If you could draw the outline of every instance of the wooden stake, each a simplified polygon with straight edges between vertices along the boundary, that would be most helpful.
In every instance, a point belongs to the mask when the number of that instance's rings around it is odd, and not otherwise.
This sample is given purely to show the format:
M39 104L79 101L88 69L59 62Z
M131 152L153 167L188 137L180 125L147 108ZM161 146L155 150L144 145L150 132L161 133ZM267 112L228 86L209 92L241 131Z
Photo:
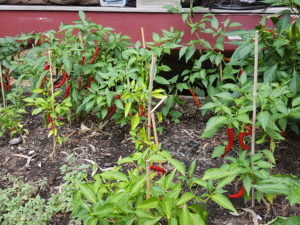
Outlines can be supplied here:
M156 146L160 145L159 144L158 138L156 124L155 119L155 115L152 111L151 114L152 126L154 135L155 141Z
M150 159L147 159L146 162L146 199L148 199L152 196L150 194L151 188L151 183L150 168Z
M254 72L253 91L253 107L252 126L252 131L251 150L251 167L253 170L254 164L252 157L255 153L255 132L256 114L256 106L257 90L257 86L258 68L258 43L259 35L258 31L256 31L255 36L255 46L254 65ZM255 191L253 187L252 190L252 197L251 206L254 207L255 205Z
M1 89L3 101L3 108L6 108L7 106L5 95L4 90L4 85L2 71L2 66L0 62L0 77Z
M220 79L222 83L223 81L223 66L221 61L220 66Z
M54 94L53 78L52 65L51 56L51 52L52 51L48 50L49 63L50 67L49 69L50 75L51 91L51 96L55 95ZM53 144L53 148L52 152L50 156L50 158L53 158L56 154L56 138L53 132L52 136ZM51 106L52 108L52 112L56 111L55 110L54 108L53 101ZM53 122L53 126L55 126L54 124ZM54 128L55 130L55 127Z
M152 97L153 83L156 70L155 65L156 67L156 60L157 60L156 56L152 55L151 65L150 70L150 74L148 92L148 131L147 129L148 137L149 141L151 137L151 120L152 102Z
M145 41L144 30L142 26L141 28L142 42L143 48L145 49L146 48Z

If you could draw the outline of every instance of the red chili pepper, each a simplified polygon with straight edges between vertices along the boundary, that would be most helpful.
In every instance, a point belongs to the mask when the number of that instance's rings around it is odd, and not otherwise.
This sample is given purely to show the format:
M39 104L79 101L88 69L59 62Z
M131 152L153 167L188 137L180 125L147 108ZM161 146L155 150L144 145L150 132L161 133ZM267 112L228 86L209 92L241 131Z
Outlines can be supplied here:
M224 61L229 62L231 61L231 59L227 57L223 57Z
M239 74L242 75L245 71L244 70L240 70Z
M4 85L5 88L9 93L11 89L10 84L10 78L9 73L10 71L8 67L6 70L5 78L4 76L5 80L6 78L6 83Z
M244 127L249 131L247 132L240 132L238 136L238 139L241 147L245 150L251 150L251 147L247 146L244 141L244 137L252 134L252 129L248 126Z
M144 113L144 106L141 104L140 103L138 116L141 117Z
M71 87L68 85L67 84L64 96L64 98L67 98L69 95Z
M120 95L116 95L116 99L120 99L122 97Z
M166 170L163 168L158 166L152 165L151 164L150 169L156 172L166 173Z
M68 75L65 71L62 78L62 79L58 84L54 86L54 89L61 87L65 82L67 79Z
M48 119L49 124L50 123L54 121L53 120L50 114L49 113L47 117Z
M230 195L227 196L230 198L239 198L243 196L245 192L245 190L244 186L243 186L238 193Z
M285 131L283 129L281 132L281 136L284 137L285 133Z
M198 99L197 98L196 94L195 93L191 87L189 90L192 95L194 100L199 107L201 107L201 105Z
M47 62L45 62L44 69L44 71L46 71L50 69L50 64Z
M85 57L83 56L81 61L80 63L82 66L85 62ZM84 51L82 51L82 54L84 54Z
M78 88L81 88L82 84L82 79L80 78L78 78Z
M41 90L44 86L44 84L46 80L47 77L46 74L42 80L40 87Z
M114 104L110 109L109 113L109 117L112 117L116 110L116 105Z
M224 154L221 156L222 158L229 152L232 147L234 140L234 128L227 128L228 142L227 146L226 146Z
M91 82L93 79L93 77L89 77L87 81L87 84L86 89L91 87Z
M51 118L50 114L47 115L48 121L51 125L51 129L54 129L54 123L52 117Z
M100 50L101 50L101 47L97 47L97 48L90 63L90 64L94 64L94 63L96 60Z

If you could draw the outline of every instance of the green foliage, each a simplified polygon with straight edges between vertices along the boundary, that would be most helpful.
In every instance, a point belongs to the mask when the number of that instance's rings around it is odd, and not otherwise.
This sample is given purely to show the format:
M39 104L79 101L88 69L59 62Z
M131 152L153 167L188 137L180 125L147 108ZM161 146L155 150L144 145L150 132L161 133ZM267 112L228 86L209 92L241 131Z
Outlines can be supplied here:
M195 160L187 170L183 163L171 157L170 153L149 141L143 128L138 133L134 133L135 144L138 151L131 155L118 161L118 165L127 164L126 168L131 168L123 172L122 167L118 166L93 176L93 181L88 180L77 184L77 191L74 193L72 202L73 206L73 215L85 223L83 224L106 224L110 223L119 224L156 224L162 221L166 221L170 224L201 224L205 225L207 222L207 215L206 204L210 199L226 209L236 212L235 208L223 193L222 186L218 187L213 185L212 179L197 178L193 175L196 167L196 162ZM168 163L172 165L174 170L159 177L152 171L149 177L151 181L151 187L149 193L147 190L147 176L146 172L147 162L151 165L158 163ZM205 188L206 192L203 193L198 191L200 187Z
M273 220L267 224L265 225L296 225L300 224L300 216L294 216L286 218L284 217L278 217Z
M19 178L9 177L12 184L12 186L0 190L0 198L1 202L0 207L0 223L8 225L44 225L49 224L50 219L58 212L67 214L71 211L72 207L71 201L73 192L76 190L76 184L86 178L87 168L88 166L84 165L78 166L73 165L72 158L68 159L70 166L64 165L61 169L63 175L63 184L60 188L60 192L57 194L52 194L50 199L43 199L38 193L46 187L46 181L44 180L32 183L25 183ZM71 220L69 224L79 224L75 220Z

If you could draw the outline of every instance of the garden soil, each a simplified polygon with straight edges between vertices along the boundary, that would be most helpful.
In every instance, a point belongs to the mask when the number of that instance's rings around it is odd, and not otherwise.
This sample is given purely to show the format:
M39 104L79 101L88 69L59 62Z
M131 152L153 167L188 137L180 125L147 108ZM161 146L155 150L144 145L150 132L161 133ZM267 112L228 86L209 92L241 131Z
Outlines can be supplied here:
M110 120L101 130L94 118L87 118L64 125L60 131L63 136L67 137L67 141L57 148L57 156L52 160L48 157L52 151L52 139L47 137L48 129L44 128L42 115L33 117L27 114L25 125L29 132L22 142L16 145L10 145L8 137L0 137L0 149L1 153L0 164L0 189L9 186L6 176L11 175L20 177L26 182L34 182L39 180L46 179L48 193L43 197L48 198L50 193L55 193L62 182L62 175L59 168L68 162L68 156L72 155L77 165L96 163L99 169L113 167L118 159L128 156L134 152L134 146L130 138L127 126L121 128ZM218 167L227 159L218 158L214 159L210 158L213 148L227 139L225 130L221 130L214 138L206 139L200 137L205 127L205 123L209 117L203 116L191 98L183 97L185 105L181 107L177 106L177 110L183 112L179 124L171 121L165 121L157 126L163 127L163 132L159 136L159 140L165 149L171 152L175 158L189 166L193 160L197 160L195 175L201 177L207 168ZM290 174L300 176L300 139L298 135L286 132L286 140L278 144L275 154L277 166L272 172ZM244 210L250 209L250 204L242 199L233 199L232 201L239 214L235 215L211 202L208 206L209 216L208 225L248 225L253 224L252 214ZM260 224L264 224L277 216L287 216L300 215L300 205L290 207L287 200L282 197L277 197L269 208L263 203L257 203L253 211L258 215ZM67 225L69 220L69 215L60 213L55 216L50 224ZM235 183L226 189L231 193L237 193L239 184ZM227 155L236 156L237 151L233 150ZM233 149L238 149L236 144Z

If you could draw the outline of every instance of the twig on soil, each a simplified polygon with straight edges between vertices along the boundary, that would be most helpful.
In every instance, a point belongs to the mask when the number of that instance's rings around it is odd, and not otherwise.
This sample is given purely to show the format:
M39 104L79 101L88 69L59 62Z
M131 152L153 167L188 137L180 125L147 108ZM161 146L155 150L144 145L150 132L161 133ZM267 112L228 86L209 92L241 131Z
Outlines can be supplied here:
M3 108L6 108L7 107L6 98L5 100L4 86L3 79L2 70L2 66L0 62L0 82L1 86L0 84L1 88L3 103Z
M258 220L259 217L258 216L255 212L256 211L251 210L253 209L246 208L242 208L244 211L250 213L253 219L253 221L254 225L259 225Z
M149 80L148 97L148 130L147 128L148 135L148 139L152 138L151 137L151 120L152 102L152 98L153 82L155 74L156 70L155 72L156 60L157 60L156 56L152 55L151 65L150 70L150 75L149 73L150 78Z
M269 213L271 209L271 207L269 203L268 203L264 197L262 197L262 201L263 203L267 208L267 213L266 211L265 218L266 218Z
M18 157L27 159L27 161L25 165L24 164L25 168L27 165L28 167L33 157L37 156L35 155L29 156L21 154L12 154L12 156L17 156Z
M253 107L252 126L252 131L251 150L251 156L252 156L255 154L255 132L256 114L256 107L257 89L257 85L258 67L258 43L259 35L258 31L256 31L255 36L255 51L254 68L254 72L253 91ZM255 205L255 191L253 187L252 189L252 193L251 206L254 207ZM251 167L253 170L254 164L253 157L252 157L251 158Z

